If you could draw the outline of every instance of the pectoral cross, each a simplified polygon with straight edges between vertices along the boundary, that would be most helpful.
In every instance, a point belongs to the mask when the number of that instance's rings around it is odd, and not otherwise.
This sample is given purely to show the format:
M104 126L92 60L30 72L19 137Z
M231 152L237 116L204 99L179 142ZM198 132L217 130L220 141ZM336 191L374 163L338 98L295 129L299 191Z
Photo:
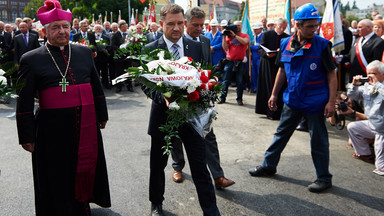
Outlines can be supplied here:
M67 82L65 77L63 77L61 82L59 82L59 86L62 86L62 92L66 92L66 86L69 85L69 82Z

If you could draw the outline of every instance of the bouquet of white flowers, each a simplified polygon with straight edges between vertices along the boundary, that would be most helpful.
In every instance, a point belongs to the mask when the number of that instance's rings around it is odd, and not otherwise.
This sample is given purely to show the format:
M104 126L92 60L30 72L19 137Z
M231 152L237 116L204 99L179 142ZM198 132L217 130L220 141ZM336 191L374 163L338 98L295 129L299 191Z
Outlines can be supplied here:
M176 61L166 60L163 59L164 53L159 51L159 60L152 61L147 64L143 64L138 68L127 68L128 73L121 75L111 82L114 84L124 81L130 77L135 76L137 80L149 88L153 91L157 91L163 94L171 102L169 106L167 123L159 128L159 130L166 133L165 140L167 145L164 147L166 155L170 153L171 141L173 137L178 137L178 128L185 123L190 123L197 132L203 137L210 131L210 124L215 117L216 112L214 106L214 102L218 100L218 96L221 94L222 86L218 82L218 78L209 70L204 70L200 69L200 65L195 63L191 58L184 57Z

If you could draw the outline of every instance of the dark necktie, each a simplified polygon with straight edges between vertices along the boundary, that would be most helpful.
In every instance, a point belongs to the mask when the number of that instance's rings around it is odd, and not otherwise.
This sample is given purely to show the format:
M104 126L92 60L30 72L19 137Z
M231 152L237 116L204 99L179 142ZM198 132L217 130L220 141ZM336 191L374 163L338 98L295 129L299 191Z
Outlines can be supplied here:
M27 34L24 34L24 41L26 46L28 46L28 43Z
M361 41L362 46L365 39L365 37L363 37Z
M125 40L126 36L126 33L123 33L123 37Z
M198 39L196 37L192 37L194 38L192 39L196 41Z

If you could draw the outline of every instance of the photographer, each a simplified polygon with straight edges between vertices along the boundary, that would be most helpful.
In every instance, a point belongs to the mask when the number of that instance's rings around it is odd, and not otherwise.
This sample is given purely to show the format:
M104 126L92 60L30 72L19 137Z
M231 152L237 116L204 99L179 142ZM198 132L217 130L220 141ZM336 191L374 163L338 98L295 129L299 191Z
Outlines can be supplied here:
M355 121L365 120L367 119L364 113L364 111L362 105L357 101L353 100L347 96L346 92L341 91L343 92L338 92L336 99L336 104L335 108L338 112L338 114L351 116ZM332 126L334 126L336 122L335 117L335 115L331 117L330 116L329 121Z
M222 46L225 51L227 51L226 56L225 62L227 62L223 68L224 91L220 98L219 104L225 103L229 85L234 74L236 75L237 94L237 98L236 98L238 105L243 105L242 97L243 93L243 75L244 65L243 61L246 54L246 50L249 43L249 37L246 33L241 33L241 21L235 21L234 25L230 25L226 26L223 35Z
M384 105L383 101L384 93L384 64L376 59L366 66L368 81L363 85L362 79L363 77L359 75L353 77L352 84L348 91L348 96L355 100L364 100L364 107L367 120L353 122L348 125L347 129L354 148L356 152L351 156L366 161L374 159L374 156L371 151L366 138L371 139L375 139L374 146L376 158L375 164L376 168L373 172L379 175L384 175L384 154L383 150L384 138L384 126L383 122L384 118Z

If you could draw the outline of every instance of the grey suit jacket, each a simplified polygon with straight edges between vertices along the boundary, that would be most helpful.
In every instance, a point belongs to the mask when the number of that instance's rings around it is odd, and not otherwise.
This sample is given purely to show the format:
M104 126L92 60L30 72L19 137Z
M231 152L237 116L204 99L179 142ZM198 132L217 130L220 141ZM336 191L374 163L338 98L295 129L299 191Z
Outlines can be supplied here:
M203 56L202 63L205 64L212 64L212 57L210 47L210 39L202 35L200 35L199 38L200 41L202 46L202 50Z
M154 37L154 33L153 32L149 32L151 33L146 34L147 41L150 43L151 42L155 41ZM158 31L157 34L156 40L160 38L161 36L162 38L163 33Z

